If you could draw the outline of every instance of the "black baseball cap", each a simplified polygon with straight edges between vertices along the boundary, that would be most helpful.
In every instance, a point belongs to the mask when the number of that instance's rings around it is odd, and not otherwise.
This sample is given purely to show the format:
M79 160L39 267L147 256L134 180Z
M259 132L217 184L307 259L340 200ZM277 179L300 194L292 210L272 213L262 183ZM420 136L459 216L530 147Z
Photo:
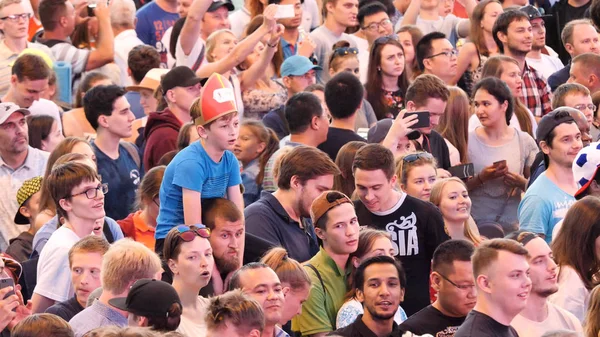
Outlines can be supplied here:
M577 110L569 107L559 107L542 117L538 124L536 136L538 143L546 139L551 132L559 125L565 123L575 123L574 118L570 115L571 110Z
M216 11L219 8L223 6L225 6L228 10L229 11L233 11L235 8L231 1L225 0L217 0L215 1L213 0L210 6L207 11L210 12Z
M160 280L148 279L140 279L133 284L127 296L128 297L114 298L109 300L109 304L119 309L135 314L135 315L148 317L157 316L163 317L168 315L170 307L175 303L181 304L180 298L174 288L169 284Z
M189 68L185 66L177 66L172 69L163 76L160 83L163 94L172 89L176 87L190 87L202 82L202 80Z
M531 5L520 7L519 10L524 13L528 16L530 21L534 19L541 18L549 17L551 15L544 15L541 13L545 10L539 9Z

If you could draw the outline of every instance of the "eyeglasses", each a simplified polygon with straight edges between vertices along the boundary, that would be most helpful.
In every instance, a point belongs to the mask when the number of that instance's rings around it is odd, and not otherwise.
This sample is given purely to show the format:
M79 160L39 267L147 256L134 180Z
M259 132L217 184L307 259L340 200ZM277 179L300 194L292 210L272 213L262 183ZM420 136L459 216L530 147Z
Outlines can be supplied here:
M106 184L102 184L97 187L88 189L83 192L71 195L68 197L74 197L76 196L85 194L88 199L93 199L97 198L98 194L98 190L99 191L104 195L108 192L108 184L104 183Z
M357 48L349 47L343 47L334 50L333 54L337 56L343 56L351 54L355 54L354 55L358 54L358 50Z
M418 152L420 153L415 153L404 156L402 160L406 163L411 163L423 158L424 159L433 159L433 157L430 153L426 152Z
M598 109L597 108L594 104L581 104L574 106L574 108L581 111L587 109L593 112L594 112Z
M391 20L387 19L385 19L380 22L376 23L376 22L370 24L364 27L361 29L374 31L379 30L380 27L386 28L391 26L392 24Z
M439 275L445 280L455 287L459 289L460 290L466 291L467 290L473 289L475 286L474 284L466 285L459 285L455 283L442 274L440 273L436 273Z
M184 225L180 225L176 227L178 232L180 233L180 237L183 241L188 242L193 241L195 238L197 236L208 239L211 233L210 229L205 227L204 225L198 225L190 226Z
M400 41L399 40L398 36L394 35L387 35L378 38L374 41L374 45L383 44L385 44L392 40L396 41Z
M28 19L32 16L31 15L30 13L24 13L20 14L16 14L10 15L0 18L2 20L7 20L7 19L13 22L17 22L20 20L18 19L30 20Z
M429 59L432 58L442 55L444 55L449 58L457 56L458 52L456 49L452 49L452 50L441 52L437 54L431 55L432 56L425 57L425 59Z
M157 207L160 207L160 199L159 201L158 196L157 196L153 198L153 201Z

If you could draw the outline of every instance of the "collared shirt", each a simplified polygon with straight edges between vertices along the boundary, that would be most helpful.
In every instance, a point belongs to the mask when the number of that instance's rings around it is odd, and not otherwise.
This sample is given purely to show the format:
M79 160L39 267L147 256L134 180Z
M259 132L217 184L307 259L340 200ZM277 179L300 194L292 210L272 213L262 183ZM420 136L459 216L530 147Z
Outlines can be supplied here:
M346 281L352 270L350 258L344 269L340 268L322 247L319 252L311 259L307 263L304 267L311 279L313 285L307 300L303 305L302 314L295 317L292 321L292 331L298 331L305 336L320 333L334 331L336 326L336 316L338 311L343 304L345 295L347 291ZM307 266L310 265L315 268L318 273L317 275L311 267Z
M12 64L16 59L20 53L12 51L5 43L4 38L0 43L0 97L4 96L7 92L10 86L10 80L11 74ZM31 48L40 50L44 52L52 59L54 59L51 50L47 46L37 43L27 42L26 48Z
M523 80L522 93L522 98L523 102L536 117L541 117L552 111L551 104L551 94L549 86L539 73L525 62L524 69L522 75Z
M137 37L137 33L134 29L130 29L121 32L116 36L114 38L114 60L120 70L121 80L120 86L128 86L133 84L132 80L127 74L127 70L128 66L127 62L129 53L134 47L145 44Z
M274 337L290 337L288 333L284 331L281 327L277 326L275 326L274 333Z
M298 42L300 42L300 34L295 44L288 43L285 39L281 38L280 39L281 47L283 52L283 56L284 60L291 56L295 55L297 54L297 50Z
M76 315L69 321L69 323L73 329L76 337L81 337L93 329L105 326L111 326L126 327L128 323L127 317L125 317L120 313L114 309L98 300L95 300L93 304Z
M331 334L338 335L344 337L378 337L375 333L368 328L362 320L363 315L359 315L354 322L346 327L339 329ZM394 335L395 337L398 330L398 326L394 321L393 323L392 330L389 335Z
M28 153L24 163L16 169L11 169L0 156L0 187L0 251L5 251L9 244L9 240L16 237L22 232L27 230L29 226L17 226L14 222L14 218L19 207L16 198L17 193L24 181L39 176L43 176L45 171L49 153L39 150L28 145Z

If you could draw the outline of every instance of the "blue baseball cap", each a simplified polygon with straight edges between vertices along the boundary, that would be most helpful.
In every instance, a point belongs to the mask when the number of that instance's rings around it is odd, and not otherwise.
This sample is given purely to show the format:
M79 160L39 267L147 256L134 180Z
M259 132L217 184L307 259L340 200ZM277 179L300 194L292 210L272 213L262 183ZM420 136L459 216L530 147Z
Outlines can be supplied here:
M282 77L291 76L300 76L305 74L311 70L323 70L320 66L313 64L307 57L299 55L294 55L289 57L285 60L281 66L280 72Z

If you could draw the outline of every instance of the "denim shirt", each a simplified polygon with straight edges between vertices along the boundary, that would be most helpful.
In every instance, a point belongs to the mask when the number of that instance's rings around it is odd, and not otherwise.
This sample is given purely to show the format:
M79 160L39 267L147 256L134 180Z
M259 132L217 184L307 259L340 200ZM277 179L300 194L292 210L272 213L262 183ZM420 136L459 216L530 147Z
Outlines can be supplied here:
M244 187L244 191L243 196L245 208L259 199L262 186L259 186L256 182L256 178L259 173L260 169L258 159L255 159L245 166L241 174L242 183Z

